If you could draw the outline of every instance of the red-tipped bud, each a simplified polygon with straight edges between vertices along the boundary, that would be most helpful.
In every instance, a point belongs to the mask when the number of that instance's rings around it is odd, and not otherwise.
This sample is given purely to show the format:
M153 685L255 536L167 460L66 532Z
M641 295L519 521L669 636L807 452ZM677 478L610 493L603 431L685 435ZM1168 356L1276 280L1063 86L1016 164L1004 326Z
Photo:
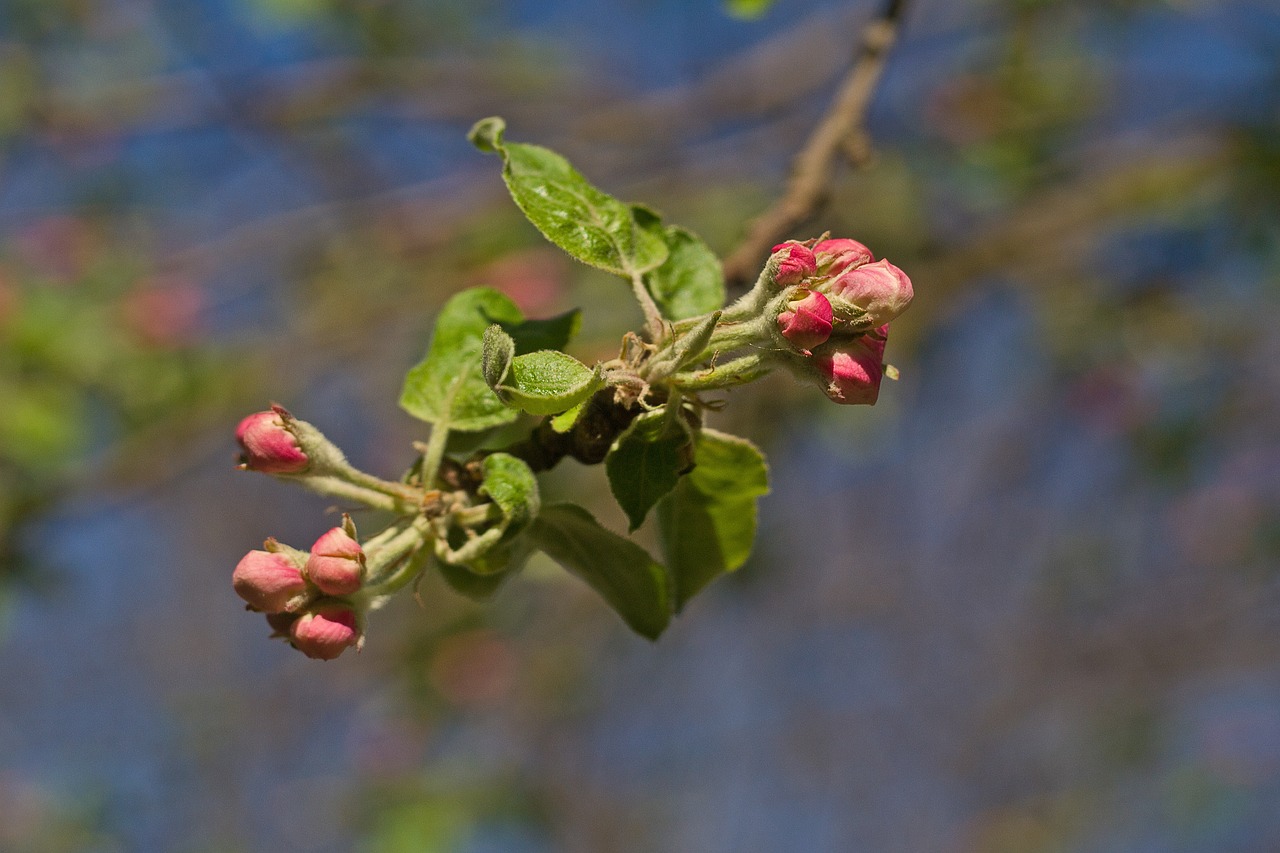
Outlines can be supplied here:
M331 661L341 655L347 648L357 645L359 641L359 629L355 612L348 607L334 603L322 603L302 615L289 628L290 638L294 646L309 658Z
M890 321L906 310L913 298L912 282L904 272L885 259L875 263L867 264L848 270L831 282L828 291L831 295L866 311L866 322L872 326L880 326Z
M236 438L242 448L240 468L267 473L278 474L298 473L307 468L309 461L307 455L301 450L295 437L287 428L279 412L273 410L252 414L241 421L236 431Z
M873 333L836 344L813 356L812 363L823 385L823 390L831 400L841 404L875 404L884 373L883 357L887 334L887 326L882 326Z
M866 246L855 240L844 238L822 240L813 247L818 267L824 276L834 276L849 269L855 268L871 262L874 258L871 252Z
M800 243L789 242L773 246L772 254L779 257L778 270L774 280L780 286L789 286L800 283L804 278L814 275L817 271L816 261L813 251Z
M284 611L289 600L305 591L306 585L300 570L285 553L254 550L244 556L234 570L232 579L234 591L254 609L266 613L278 613Z
M336 527L323 534L313 545L306 563L306 573L311 582L327 595L336 596L349 595L359 590L363 581L365 566L365 554L359 543L342 527Z
M799 290L783 311L778 314L777 321L781 333L795 347L807 355L811 349L824 343L831 335L833 324L833 312L830 302L821 293L805 290Z

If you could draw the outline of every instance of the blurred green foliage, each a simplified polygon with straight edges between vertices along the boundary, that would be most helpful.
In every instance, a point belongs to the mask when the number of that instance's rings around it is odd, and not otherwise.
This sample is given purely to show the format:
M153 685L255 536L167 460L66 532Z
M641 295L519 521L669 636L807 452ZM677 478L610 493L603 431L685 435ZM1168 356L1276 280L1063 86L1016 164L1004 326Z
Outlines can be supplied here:
M38 567L22 542L24 527L66 495L78 493L112 467L147 465L181 441L211 412L222 412L236 385L242 361L214 348L205 339L200 325L208 296L198 284L182 277L148 272L146 262L125 248L112 246L105 225L90 218L59 216L36 221L0 249L0 394L7 404L0 408L0 575L20 575ZM171 465L152 465L154 474L173 470Z

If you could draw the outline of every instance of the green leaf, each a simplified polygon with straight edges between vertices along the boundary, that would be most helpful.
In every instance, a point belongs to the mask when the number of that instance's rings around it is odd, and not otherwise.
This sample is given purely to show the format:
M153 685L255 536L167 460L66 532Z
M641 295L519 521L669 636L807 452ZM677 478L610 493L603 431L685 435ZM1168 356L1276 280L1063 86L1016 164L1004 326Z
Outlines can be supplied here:
M670 252L662 265L645 276L646 286L664 315L670 320L679 320L711 312L723 306L726 294L721 264L714 252L695 234L678 226L669 226L661 233Z
M509 298L495 290L481 287L465 290L452 297L440 312L426 357L407 374L400 401L401 407L414 416L445 429L467 431L481 430L511 422L518 417L517 413L504 405L489 388L481 371L484 332L494 322L518 324L523 318L518 308Z
M477 574L485 575L509 570L517 563L522 564L532 545L523 534L540 510L540 498L536 478L529 466L521 459L506 453L494 453L485 457L482 463L483 481L477 492L488 497L501 510L501 518L489 528L469 533L456 527L449 529L447 538L435 540L435 554L442 565L462 566Z
M773 4L774 0L724 0L726 10L731 16L746 20L754 20L763 16Z
M544 507L531 529L539 547L566 569L581 578L597 591L634 631L652 640L662 633L670 619L667 573L643 548L603 527L583 508L568 503Z
M580 309L574 309L551 318L526 320L516 324L501 324L503 328L515 341L515 355L521 355L541 350L563 350L580 329L582 320Z
M590 398L588 398L562 413L553 417L550 422L552 429L558 433L565 433L571 431L585 410Z
M482 573L474 571L463 565L456 565L437 559L434 564L444 579L452 589L471 600L482 601L490 599L508 579L515 574L515 570L508 568Z
M468 137L479 150L499 153L504 159L503 177L514 200L528 219L552 242L582 262L627 278L655 269L667 259L668 249L660 234L637 223L631 207L595 188L561 156L541 146L506 142L503 137L506 122L494 116L477 122Z
M677 611L714 578L741 566L750 554L756 526L756 499L768 492L768 474L764 459L759 450L747 440L703 428L695 444L695 467L658 506L661 542L672 575L674 604Z
M514 357L503 383L493 388L507 404L535 415L551 415L560 413L572 408L589 397L604 384L600 368L592 369L566 354L551 349Z
M492 389L499 385L508 373L515 354L515 340L497 324L492 324L485 330L482 340L482 373L487 384Z
M676 486L687 461L681 451L689 442L689 434L668 419L666 409L638 416L614 442L605 461L606 470L612 492L629 519L631 532L639 527L650 509Z
M527 463L515 456L500 452L487 455L482 462L483 482L477 491L487 496L502 510L503 516L500 526L509 536L524 530L538 513L540 506L540 499L536 477Z

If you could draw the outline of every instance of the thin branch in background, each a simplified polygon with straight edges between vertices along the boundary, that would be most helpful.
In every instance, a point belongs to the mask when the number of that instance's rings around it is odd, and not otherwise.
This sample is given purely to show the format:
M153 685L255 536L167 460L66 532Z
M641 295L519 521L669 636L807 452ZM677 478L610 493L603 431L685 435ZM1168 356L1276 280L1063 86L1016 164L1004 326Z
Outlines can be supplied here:
M793 229L811 216L824 204L837 160L843 157L857 167L869 159L870 149L863 126L866 112L883 70L888 53L896 39L908 0L889 0L880 16L865 27L856 58L833 103L795 158L790 179L782 197L752 222L744 239L728 256L723 264L727 285L738 288L752 278L772 245L788 236Z

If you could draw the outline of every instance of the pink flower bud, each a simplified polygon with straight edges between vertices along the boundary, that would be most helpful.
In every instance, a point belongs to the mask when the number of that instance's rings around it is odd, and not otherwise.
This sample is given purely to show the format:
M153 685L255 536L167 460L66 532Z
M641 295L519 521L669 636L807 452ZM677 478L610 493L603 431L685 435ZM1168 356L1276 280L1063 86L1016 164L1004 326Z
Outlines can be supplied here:
M783 311L778 314L777 321L781 333L794 346L808 356L810 349L820 345L828 339L832 331L833 313L830 302L822 294L806 290L799 290Z
M817 269L814 253L808 247L796 242L788 242L774 246L772 252L776 256L781 255L775 281L780 286L788 286L800 283L803 279L816 273Z
M846 270L829 285L828 293L865 311L867 323L872 326L880 326L890 321L906 310L913 298L913 288L910 280L904 272L886 260L881 261Z
M334 603L322 603L305 613L289 627L290 637L294 646L309 658L331 661L341 655L347 648L358 644L360 636L355 612L348 607Z
M348 595L359 590L363 580L365 565L365 555L358 542L341 527L335 527L321 536L312 547L306 566L307 578L326 595L339 596Z
M302 574L285 553L254 550L245 555L235 568L232 579L234 591L254 609L266 613L278 613L284 611L289 600L305 591L306 587Z
M298 473L305 469L310 462L299 446L294 436L286 427L281 414L282 408L253 414L243 419L236 430L236 438L242 448L240 468L244 469L276 474Z
M875 404L884 373L883 357L887 334L887 326L883 326L872 333L838 343L813 357L812 363L823 383L823 390L831 400L843 404Z
M822 240L813 247L819 270L825 275L834 276L848 269L855 268L871 262L873 258L871 251L864 245L857 241L845 238Z

